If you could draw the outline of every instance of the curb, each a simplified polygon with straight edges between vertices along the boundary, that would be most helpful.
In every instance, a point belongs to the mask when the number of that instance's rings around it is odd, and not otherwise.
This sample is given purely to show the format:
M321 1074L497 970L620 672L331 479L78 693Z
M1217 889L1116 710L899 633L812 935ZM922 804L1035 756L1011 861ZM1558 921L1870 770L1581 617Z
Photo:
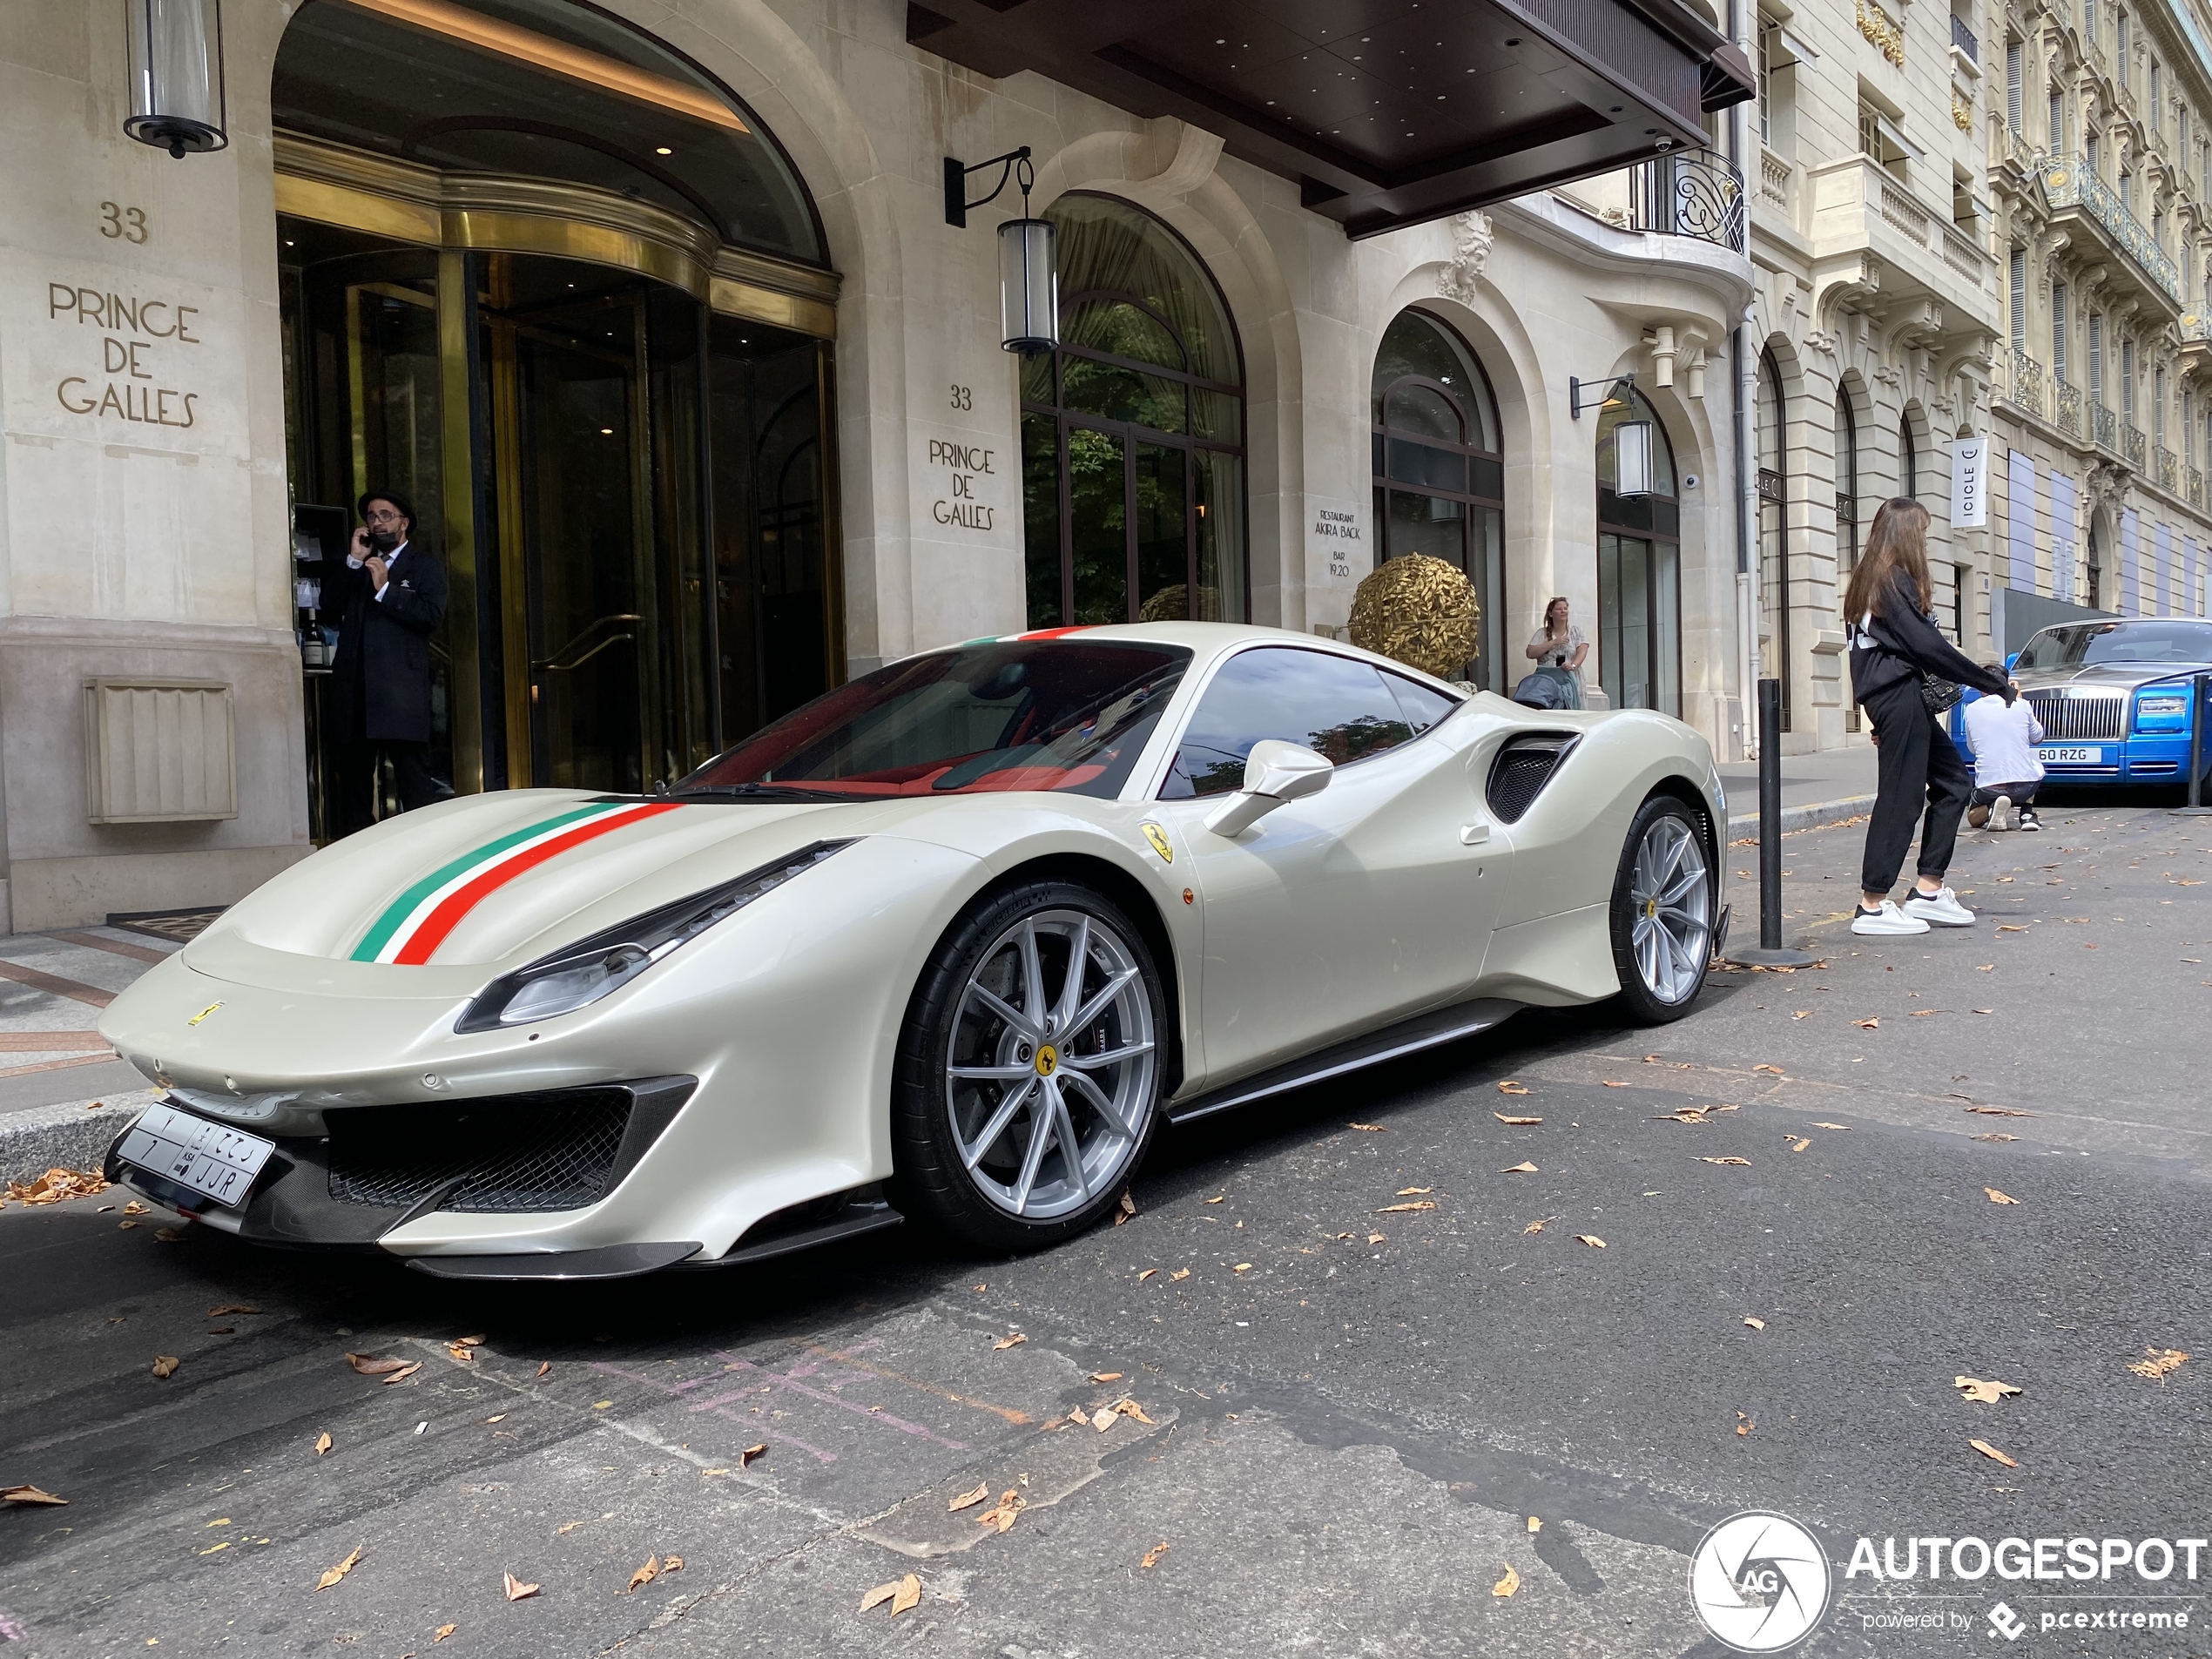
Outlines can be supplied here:
M1784 807L1780 813L1781 830L1784 834L1829 826L1871 813L1877 797L1868 794ZM1759 827L1759 815L1755 812L1747 816L1731 816L1728 822L1731 840L1756 835Z
M76 1102L0 1114L0 1182L32 1182L51 1167L98 1170L109 1144L139 1112L158 1099L161 1091L147 1089L108 1095L95 1101Z

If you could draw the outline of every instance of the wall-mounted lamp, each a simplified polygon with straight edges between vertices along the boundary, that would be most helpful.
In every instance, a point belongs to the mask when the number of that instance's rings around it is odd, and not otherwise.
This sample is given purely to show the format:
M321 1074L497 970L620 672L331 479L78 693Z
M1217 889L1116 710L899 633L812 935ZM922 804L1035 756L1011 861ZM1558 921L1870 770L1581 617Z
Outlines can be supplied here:
M1570 418L1578 420L1584 409L1626 403L1635 387L1635 374L1629 373L1594 382L1570 376ZM1585 400L1585 391L1593 391L1594 395Z
M1622 421L1613 428L1609 435L1614 443L1615 475L1614 495L1620 497L1644 496L1652 493L1654 441L1653 424L1650 421Z
M1011 180L1022 192L1022 215L999 226L1001 288L1001 348L1027 356L1050 351L1058 345L1056 230L1049 221L1028 215L1028 198L1034 181L1030 147L1024 146L970 167L948 156L943 163L947 224L964 229L968 212L996 199ZM1002 167L1001 179L989 194L972 202L965 197L968 176L995 165Z
M204 152L222 149L227 144L219 0L125 0L132 110L124 125L126 135L182 158L187 152Z

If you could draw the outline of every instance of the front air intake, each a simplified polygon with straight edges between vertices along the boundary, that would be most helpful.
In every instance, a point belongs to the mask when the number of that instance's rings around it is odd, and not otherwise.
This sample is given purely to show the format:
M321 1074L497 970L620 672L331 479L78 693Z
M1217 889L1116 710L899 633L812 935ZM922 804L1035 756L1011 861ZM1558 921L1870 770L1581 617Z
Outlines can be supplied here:
M1579 740L1577 733L1541 732L1519 735L1508 740L1494 760L1487 787L1487 800L1494 817L1506 823L1516 822L1527 813L1563 759Z

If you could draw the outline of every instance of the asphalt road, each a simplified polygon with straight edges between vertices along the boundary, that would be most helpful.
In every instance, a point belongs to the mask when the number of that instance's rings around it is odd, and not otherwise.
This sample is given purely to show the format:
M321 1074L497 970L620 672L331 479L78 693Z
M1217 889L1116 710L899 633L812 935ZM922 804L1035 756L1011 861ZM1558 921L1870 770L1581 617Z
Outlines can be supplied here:
M1885 1582L1843 1573L1857 1538L2212 1535L2206 1007L2212 994L2212 830L2155 810L2052 809L2041 836L1968 837L1953 877L1984 922L1901 942L1847 934L1861 826L1787 838L1789 931L1828 954L1797 974L1718 973L1695 1016L1653 1033L1584 1012L1524 1015L1489 1037L1166 1137L1135 1185L1137 1216L1038 1258L976 1263L903 1231L764 1267L568 1289L452 1286L380 1264L261 1253L200 1231L171 1241L92 1200L0 1216L0 1485L31 1481L71 1505L0 1510L0 1649L32 1654L725 1655L1713 1655L1684 1588L1689 1554L1710 1525L1750 1507L1811 1526L1837 1564L1834 1601L1804 1654L2212 1652L2212 1583ZM2189 1612L2188 1634L2040 1630L2041 1615L2111 1608ZM352 1370L348 1351L422 1362L395 1386ZM859 1611L865 1593L913 1572L920 1605ZM2198 1354L2161 1382L2127 1369L2148 1347ZM1994 1405L1961 1399L1958 1375L2019 1386ZM2007 1643L1985 1621L2000 1595L2029 1625ZM1870 1621L1933 1613L1964 1629L1869 1629ZM1008 1530L976 1523L1008 1492L1023 1500ZM627 1591L636 1568L674 1554L684 1566ZM1128 1398L1142 1414L1068 1420Z

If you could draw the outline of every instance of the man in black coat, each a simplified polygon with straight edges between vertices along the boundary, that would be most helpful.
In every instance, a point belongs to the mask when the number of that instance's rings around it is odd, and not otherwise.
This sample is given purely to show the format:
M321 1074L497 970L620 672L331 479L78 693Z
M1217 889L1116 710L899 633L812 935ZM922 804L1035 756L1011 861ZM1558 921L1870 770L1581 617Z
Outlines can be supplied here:
M415 511L403 495L373 489L357 503L364 526L355 531L340 581L344 583L343 619L333 671L334 716L341 741L337 784L339 832L347 834L371 824L379 755L390 757L403 810L431 804L451 792L428 770L427 753L431 731L429 641L441 624L447 600L447 577L439 563L411 543Z

